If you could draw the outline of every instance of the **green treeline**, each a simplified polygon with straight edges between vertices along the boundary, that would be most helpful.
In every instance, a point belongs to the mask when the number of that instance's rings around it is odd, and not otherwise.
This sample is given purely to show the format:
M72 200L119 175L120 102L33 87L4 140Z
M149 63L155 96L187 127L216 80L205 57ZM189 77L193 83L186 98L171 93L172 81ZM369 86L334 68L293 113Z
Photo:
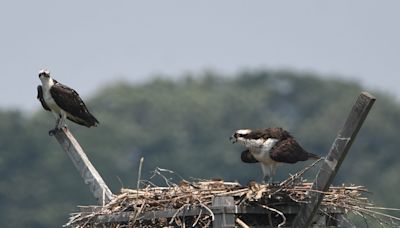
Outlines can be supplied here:
M77 138L93 163L115 194L122 187L135 188L139 158L145 157L142 178L149 178L156 167L166 168L174 171L186 179L222 177L226 180L237 180L244 184L251 180L261 180L261 170L258 164L244 164L239 160L242 147L230 143L228 138L236 129L280 126L290 131L308 151L324 156L328 151L337 132L341 127L355 100L363 88L356 82L333 79L322 79L312 74L283 71L247 71L232 77L225 77L215 73L183 77L178 80L156 79L140 85L121 82L102 88L85 103L100 122L100 127L88 129L68 122L71 130ZM39 102L37 112L31 115L25 115L19 111L0 110L0 227L59 227L66 222L70 212L77 211L76 206L96 203L67 156L55 140L46 133L55 125L54 118L49 112L42 111ZM341 168L335 184L348 183L364 185L374 193L370 198L381 205L388 207L400 207L400 198L396 196L400 185L398 168L400 163L398 132L400 124L400 105L383 93L370 91L378 98ZM277 178L281 180L310 163L301 163L293 166L285 165L279 168ZM33 92L37 86L32 86Z

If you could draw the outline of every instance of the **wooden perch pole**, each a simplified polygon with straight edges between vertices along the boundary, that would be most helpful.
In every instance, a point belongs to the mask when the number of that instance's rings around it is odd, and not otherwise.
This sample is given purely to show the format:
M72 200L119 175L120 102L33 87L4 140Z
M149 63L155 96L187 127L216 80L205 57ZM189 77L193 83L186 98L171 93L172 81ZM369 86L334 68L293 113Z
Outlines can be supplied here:
M326 192L331 184L357 134L368 114L376 98L367 92L362 92L359 96L350 113L344 125L338 134L331 148L329 153L324 160L322 165L312 185L312 189L317 191L310 191L311 202L302 205L299 212L294 221L293 227L298 228L305 228L310 226L313 218L319 207L324 195L320 192Z
M54 135L57 140L61 146L70 158L74 165L81 175L84 180L85 184L89 185L89 188L93 195L100 204L104 204L109 202L113 197L112 193L100 175L91 163L81 147L70 131L66 127L56 131Z

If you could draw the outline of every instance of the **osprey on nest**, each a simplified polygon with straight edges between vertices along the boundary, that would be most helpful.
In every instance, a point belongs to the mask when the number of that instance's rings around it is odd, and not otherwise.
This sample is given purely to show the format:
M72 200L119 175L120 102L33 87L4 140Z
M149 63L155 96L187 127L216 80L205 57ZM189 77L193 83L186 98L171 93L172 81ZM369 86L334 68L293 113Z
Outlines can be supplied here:
M49 71L41 70L39 73L39 78L42 82L42 86L39 85L37 88L37 97L45 110L50 111L55 115L56 119L56 124L55 129L49 131L49 135L53 135L56 130L66 127L65 121L67 118L72 121L78 124L88 127L97 126L98 121L88 110L86 106L76 91L66 86L51 78Z
M308 152L303 149L289 133L281 128L267 128L265 129L256 129L258 130L243 129L237 130L229 139L234 143L239 142L246 146L247 150L243 151L241 155L241 160L246 163L255 163L260 162L264 177L264 181L272 182L272 178L275 174L277 166L281 163L288 163L292 164L301 161L312 159L318 160L320 157L314 154Z

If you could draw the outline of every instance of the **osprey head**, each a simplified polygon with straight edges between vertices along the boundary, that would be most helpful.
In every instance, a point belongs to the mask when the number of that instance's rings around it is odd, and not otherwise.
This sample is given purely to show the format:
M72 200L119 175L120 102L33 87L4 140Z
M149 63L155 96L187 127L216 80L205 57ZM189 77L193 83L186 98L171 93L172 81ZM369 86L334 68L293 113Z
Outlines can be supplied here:
M50 78L50 72L47 70L43 69L39 71L39 78L42 80L46 78Z
M44 86L52 86L54 83L53 79L51 78L50 73L48 70L40 70L39 73L39 78Z
M237 130L230 138L230 141L233 143L235 143L239 141L242 142L246 140L246 136L252 132L250 129L239 129L241 130Z

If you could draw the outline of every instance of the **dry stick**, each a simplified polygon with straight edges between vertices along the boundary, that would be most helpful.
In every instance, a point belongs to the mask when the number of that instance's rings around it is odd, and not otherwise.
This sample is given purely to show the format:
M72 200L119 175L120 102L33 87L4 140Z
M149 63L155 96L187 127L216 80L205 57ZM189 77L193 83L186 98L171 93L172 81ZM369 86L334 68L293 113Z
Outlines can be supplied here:
M367 228L369 228L369 226L367 220L367 219L364 214L361 213L357 211L353 211L354 214L360 216L362 219L363 217L363 220Z
M176 211L170 221L169 224L172 224L179 212L185 208L186 207L191 205L189 204L185 204L178 209Z
M350 210L355 214L359 215L360 217L364 218L365 223L368 224L365 216L368 216L376 220L374 221L377 222L381 227L385 227L384 223L386 224L390 224L389 222L385 221L378 217L375 213L375 211L363 211L362 208L355 206L354 207L350 207L349 210ZM395 225L399 226L399 224L397 224L391 220L391 225ZM381 214L380 216L382 216Z
M383 210L396 211L400 211L400 209L398 208L392 208L378 207L364 207L367 209L372 209Z
M137 199L139 199L139 191L141 179L142 167L144 161L144 157L141 157L139 164L138 174L137 185ZM137 218L137 217L141 212L144 207L145 203L145 201L144 201L139 209L139 211L136 211L134 214L134 216L132 220L133 220L133 224L134 224Z
M144 157L141 157L139 165L138 175L137 186L137 190L139 190L141 177L142 167L144 161Z
M192 226L193 227L195 227L199 220L202 214L202 209L200 209L199 215L197 217L195 221Z
M133 222L133 225L137 219L138 216L142 211L145 205L145 201L144 201L139 209L140 210L134 211L134 216L132 220Z
M285 181L281 182L279 186L283 186L291 182L292 182L300 177L307 171L311 168L313 167L322 160L325 158L323 157L320 158L312 163L312 164L306 167L302 170L296 173L287 179Z
M243 228L250 228L248 225L239 218L236 218L235 222L236 220L236 224L237 223Z
M364 212L371 213L384 217L399 221L400 221L400 218L393 216L383 213L371 210L364 208L358 207L357 209L362 211Z
M170 182L174 187L175 185L175 184L169 180L168 179L166 176L161 173L162 172L166 171L172 173L170 172L174 173L171 171L166 169L162 169L158 167L152 172L154 173L152 177L150 179L154 177L156 175L158 175L163 178L168 187L171 187Z
M265 205L259 205L262 207L266 209L276 213L280 215L283 219L283 223L282 221L279 225L278 223L278 227L279 227L283 226L286 222L286 218L284 214L280 211L274 208L269 207Z
M105 204L105 191L106 190L102 189L102 194L103 192L102 197L102 205L104 208Z
M299 178L307 171L313 167L322 160L325 158L323 157L321 157L310 165L306 167L302 170L296 173L285 180L278 185L281 187L269 195L273 195L282 190L290 183L293 182Z
M200 203L201 206L207 210L210 214L212 218L212 220L213 222L215 218L214 214L211 209L202 203Z
M319 209L320 213L321 213L333 220L337 221L338 223L339 221L340 220L336 218L330 214L321 209Z

